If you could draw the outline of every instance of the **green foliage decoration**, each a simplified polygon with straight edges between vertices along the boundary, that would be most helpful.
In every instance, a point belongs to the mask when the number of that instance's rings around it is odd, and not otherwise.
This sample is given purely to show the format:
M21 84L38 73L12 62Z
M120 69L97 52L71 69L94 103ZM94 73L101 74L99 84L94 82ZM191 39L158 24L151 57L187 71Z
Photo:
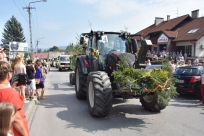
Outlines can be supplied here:
M118 70L114 71L112 74L115 83L120 85L122 91L131 90L129 91L133 94L137 94L141 95L145 93L155 93L157 97L158 103L162 106L167 106L170 99L177 96L179 94L176 92L175 83L175 79L176 78L172 77L172 72L169 64L168 61L163 61L162 64L162 69L156 69L156 68L151 71L147 71L144 69L133 69L135 68L128 66L127 68L125 65L125 58L117 64L118 68Z

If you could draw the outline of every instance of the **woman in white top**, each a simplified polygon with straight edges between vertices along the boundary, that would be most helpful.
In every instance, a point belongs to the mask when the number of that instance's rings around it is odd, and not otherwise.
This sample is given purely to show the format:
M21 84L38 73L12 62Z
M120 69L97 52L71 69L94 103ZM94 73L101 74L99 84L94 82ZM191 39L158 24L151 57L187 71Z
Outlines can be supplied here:
M146 65L146 66L151 65L150 59L148 59Z
M193 60L193 65L198 65L199 61L198 56L196 56L194 62Z
M23 57L21 56L16 56L16 64L14 66L14 74L18 74L22 73L26 74L26 67L23 62ZM18 88L20 88L20 93L23 97L24 99L24 103L30 102L26 100L25 93L25 85L22 85Z

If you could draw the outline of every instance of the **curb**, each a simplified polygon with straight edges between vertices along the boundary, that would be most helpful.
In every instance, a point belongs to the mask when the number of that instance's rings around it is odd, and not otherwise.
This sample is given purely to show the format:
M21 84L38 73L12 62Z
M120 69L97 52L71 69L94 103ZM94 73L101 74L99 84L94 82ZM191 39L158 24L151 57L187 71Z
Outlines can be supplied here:
M26 117L27 121L29 122L29 121L34 110L37 102L35 101L30 101L30 102L24 105L24 110Z

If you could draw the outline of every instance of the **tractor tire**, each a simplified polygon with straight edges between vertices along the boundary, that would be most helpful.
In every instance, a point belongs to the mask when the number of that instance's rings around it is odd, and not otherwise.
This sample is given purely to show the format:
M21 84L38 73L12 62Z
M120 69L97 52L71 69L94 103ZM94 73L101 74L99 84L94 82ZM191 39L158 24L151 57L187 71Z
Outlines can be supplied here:
M76 97L79 99L85 99L86 97L86 89L85 91L86 87L87 75L85 74L83 74L82 69L82 67L79 61L76 62L75 77L75 87Z
M100 71L96 71L98 72L92 72L88 75L87 82L87 97L88 105L90 113L93 117L103 117L108 115L110 110L112 106L112 98L113 100L112 93L112 89L110 80L107 74L107 73Z
M70 73L70 83L71 85L75 85L75 79L76 81L75 77L75 74L74 73Z
M157 97L155 94L150 94L152 93L148 94L144 94L140 97L140 101L142 105L146 110L154 112L160 112L158 111L162 110L166 108L166 105L165 107L160 105L158 102Z

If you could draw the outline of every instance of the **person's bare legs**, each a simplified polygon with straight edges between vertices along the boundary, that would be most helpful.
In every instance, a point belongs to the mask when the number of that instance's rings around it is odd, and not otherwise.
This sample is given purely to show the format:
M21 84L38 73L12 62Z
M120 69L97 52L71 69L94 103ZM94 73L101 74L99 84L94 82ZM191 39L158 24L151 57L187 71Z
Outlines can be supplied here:
M31 97L31 90L28 90L28 97Z
M32 90L31 97L33 98L36 92L36 90Z
M45 88L42 88L41 95L41 99L45 99L44 94L44 92Z
M37 98L39 101L41 97L40 94L39 89L36 89L37 97Z
M20 89L21 87L21 95L23 96L24 100L25 101L26 101L25 92L25 86L21 86Z

